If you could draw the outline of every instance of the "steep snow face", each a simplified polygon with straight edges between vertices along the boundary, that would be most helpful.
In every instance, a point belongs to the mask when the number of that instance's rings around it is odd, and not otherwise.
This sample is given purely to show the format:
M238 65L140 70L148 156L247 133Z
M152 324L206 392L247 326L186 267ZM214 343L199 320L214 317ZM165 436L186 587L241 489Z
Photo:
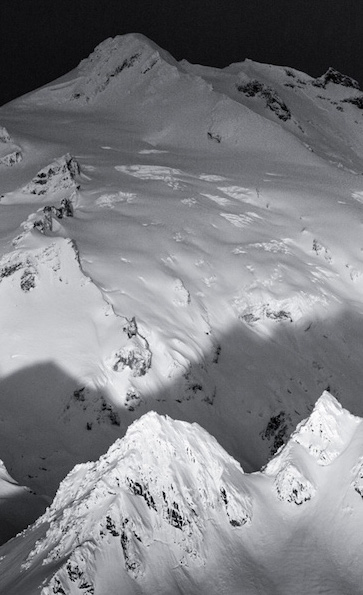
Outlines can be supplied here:
M177 589L181 578L172 569L179 566L187 578L198 584L217 561L214 541L233 530L239 532L251 523L252 513L251 499L243 485L243 472L237 463L227 455L214 439L199 427L161 417L151 412L132 425L123 439L117 441L98 462L77 466L62 483L52 505L28 533L28 538L35 534L38 541L22 563L21 574L34 573L52 577L42 589L43 594L83 592L114 592L122 588L123 592L150 592L171 593L170 589Z
M134 94L141 88L145 92L145 85L155 92L155 85L160 86L178 81L180 69L176 60L167 52L142 35L138 34L129 34L107 39L98 45L89 57L85 58L74 71L62 77L57 81L27 96L27 100L43 103L43 102L70 103L73 108L99 102L102 96L101 102L109 108L119 99L125 99L130 93Z
M314 456L320 465L326 465L332 462L336 457L340 456L345 447L351 441L354 434L361 419L348 413L342 407L338 401L325 392L318 401L311 415L307 421L300 424L292 437L293 440L302 445Z
M36 523L14 540L0 549L0 587L10 595L72 593L168 594L175 592L187 595L213 593L289 594L292 588L313 595L320 593L323 585L331 595L348 592L357 595L362 592L359 549L361 538L355 529L363 519L363 507L360 489L363 436L362 420L354 417L325 391L310 417L299 426L289 442L271 461L263 472L247 475L207 432L197 425L173 420L150 412L131 425L124 438L116 441L98 461L77 466L61 484L53 503ZM296 441L303 429L314 441L318 414L331 441L323 446L320 454L327 453L325 465L320 465L310 447ZM342 446L338 428L350 427L353 422L355 430ZM328 459L334 443L337 456Z
M113 85L121 74L119 92L129 93L131 81L137 84L142 82L142 77L154 69L152 75L158 72L159 84L163 76L173 78L178 75L178 69L177 62L168 53L140 34L130 34L107 39L98 46L90 56L81 62L78 68L79 78L73 90L71 99L82 102L92 101L100 93L104 92L109 85Z
M361 432L362 419L352 415L331 395L326 390L318 400L310 416L299 424L286 446L281 448L275 456L266 466L264 470L266 474L275 476L275 486L280 499L301 504L315 496L316 490L313 467L310 456L321 466L328 466L336 459L342 456L345 450L351 448L357 431ZM304 450L296 449L296 445L302 446ZM309 453L310 457L308 459L304 453Z
M9 373L21 368L25 365L43 361L54 361L90 380L102 367L102 352L106 357L108 346L112 341L110 335L113 329L114 351L118 345L115 333L122 337L122 319L118 320L98 290L80 269L76 247L70 239L42 237L36 229L23 237L16 250L6 255L0 262L0 280L1 325L8 336L8 341L2 353L3 371ZM73 352L68 351L69 341L77 341L78 334L71 331L76 327L82 330L80 337L82 346L87 335L88 352L82 350L81 345ZM89 324L89 320L100 321L104 326L102 334ZM28 340L13 327L15 319L17 329L28 328ZM55 322L57 326L57 334L52 333ZM73 356L77 350L79 355L76 362ZM112 347L108 356L112 359ZM64 332L59 333L61 327Z
M290 437L289 447L283 448L283 459L287 456L289 449L294 448L294 443L301 445L315 458L317 463L324 466L329 464L335 459L341 455L347 445L349 445L361 421L359 417L350 414L347 410L343 409L340 403L326 391L318 400L309 418L300 423ZM273 462L268 463L265 470L268 472L276 470L276 465L280 458L276 457Z
M1 195L0 200L2 204L12 204L22 202L27 203L37 201L43 197L45 199L51 195L53 199L59 201L67 197L72 197L80 187L76 179L80 172L80 168L78 162L70 154L66 154L40 170L32 180L20 189L16 191Z

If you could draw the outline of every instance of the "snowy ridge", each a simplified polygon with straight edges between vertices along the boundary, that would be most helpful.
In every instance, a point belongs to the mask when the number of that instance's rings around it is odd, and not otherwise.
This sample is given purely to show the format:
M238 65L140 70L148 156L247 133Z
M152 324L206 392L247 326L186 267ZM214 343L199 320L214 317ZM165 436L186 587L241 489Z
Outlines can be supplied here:
M280 499L299 504L311 499L316 493L311 465L305 455L301 458L295 444L302 446L307 453L321 466L329 465L349 447L359 426L361 425L362 419L349 413L332 395L325 391L318 400L310 416L299 424L292 434L288 443L280 449L273 459L264 467L264 472L275 477L275 488Z
M59 560L67 560L41 593L47 594L59 592L60 587L70 593L72 582L87 593L91 591L99 571L97 566L105 556L117 557L125 572L138 582L145 584L160 554L170 564L181 564L188 572L195 567L205 566L208 558L208 534L213 533L213 525L218 524L221 530L228 531L228 526L237 528L251 522L252 511L250 498L241 485L243 473L238 464L222 450L215 440L199 427L161 417L151 411L130 427L124 439L117 441L99 461L76 467L62 483L52 505L37 523L36 527L49 522L49 527L43 539L39 540L23 565L23 570L28 570L41 561L44 568ZM165 548L158 544L165 541L171 549L172 559Z
M307 149L339 167L346 167L359 173L361 168L362 152L360 138L362 127L360 110L363 96L356 81L332 68L316 79L295 69L258 63L246 58L244 62L234 64L222 70L190 64L182 60L182 67L188 72L202 77L211 84L214 90L225 94L233 100L247 107L265 118L275 122L298 138Z
M66 154L40 170L32 180L18 191L9 193L0 197L1 203L6 204L16 203L24 200L24 194L27 200L37 200L51 196L56 200L60 200L68 196L73 196L80 186L76 179L80 172L80 167L76 159L69 154Z
M112 96L125 97L132 92L133 94L141 88L155 94L156 88L178 80L181 70L176 60L167 52L141 34L128 34L106 39L96 47L89 57L85 58L74 71L54 83L43 88L30 96L30 101L43 102L55 102L59 104L70 103L73 108L85 106L99 101L108 103L108 108L113 103Z
M42 586L41 594L113 592L121 587L127 593L169 593L178 588L184 593L218 593L225 579L216 572L215 560L223 560L230 547L235 552L236 563L231 566L230 585L238 584L252 594L269 593L269 587L262 588L258 580L251 582L248 572L251 562L264 566L273 583L277 578L275 565L287 555L284 549L277 551L272 564L268 564L270 541L274 536L274 522L280 524L280 541L290 544L293 537L297 548L300 541L297 526L308 528L310 523L316 523L318 534L324 540L330 527L332 513L340 528L337 544L342 540L354 519L363 518L359 479L362 475L353 437L345 443L345 460L336 467L337 458L331 459L324 468L333 467L327 477L321 465L313 483L303 473L313 475L315 457L305 445L298 444L297 438L302 432L316 439L316 428L323 423L331 429L331 440L324 447L329 455L335 442L335 449L341 449L338 427L354 423L357 430L362 421L343 409L333 397L325 391L310 417L299 426L287 444L271 461L262 473L244 474L238 463L229 456L207 432L197 425L178 421L149 412L131 425L124 438L116 441L98 461L76 466L61 484L52 504L41 518L14 541L13 549L23 561L18 570L19 595L23 593L21 585L31 574L35 591ZM333 480L344 467L352 485L341 485L343 503L338 499L326 509L326 502ZM4 546L0 552L0 569L8 576L8 564L12 564L12 550ZM309 593L315 593L314 574L324 575L318 556L314 564L310 560L312 580ZM343 580L357 593L355 579L355 558ZM340 593L342 579L338 567L333 573L337 587L330 590L333 595ZM2 583L13 594L13 586L5 578ZM289 529L282 530L285 514L289 519ZM348 506L354 518L348 522L346 512ZM316 539L315 530L310 528L312 540ZM307 504L310 500L316 504L313 508ZM301 578L297 569L296 580ZM360 428L361 445L363 436Z
M301 423L291 439L304 446L320 465L326 465L331 463L335 458L339 456L351 440L358 426L362 421L359 417L352 415L342 407L339 402L325 391L317 402L313 411L307 421Z
M159 74L159 79L165 76L174 77L177 72L177 62L168 53L140 34L131 34L107 39L98 46L91 55L80 63L79 68L80 80L73 89L72 100L88 102L101 93L121 75L121 85L125 85L125 92L131 83L127 79L128 71L137 71L136 78L146 74L153 69L153 75L155 75L155 66ZM160 78L160 72L164 74Z
M327 465L333 462L336 458L340 456L352 439L362 419L351 414L345 409L341 405L336 398L326 391L322 395L317 401L313 410L309 417L298 425L296 429L291 435L289 444L282 448L281 453L283 457L276 456L266 467L266 472L276 473L276 466L282 458L294 448L295 443L301 445L316 461L320 465Z
M362 124L360 114L363 96L356 81L332 68L316 79L290 68L257 63L249 59L222 69L193 65L184 60L179 63L167 52L141 34L129 34L107 39L98 46L90 56L82 61L78 68L56 82L18 100L19 105L39 104L69 105L69 109L77 109L94 104L96 109L112 111L120 114L120 102L124 104L128 120L133 120L135 124L143 122L146 140L154 145L159 143L172 144L176 141L180 144L192 146L223 144L235 148L246 143L252 151L257 139L260 150L274 145L270 137L274 133L277 143L290 144L290 153L294 143L290 135L298 140L293 152L312 152L338 167L359 173L363 155L360 141ZM180 114L177 123L173 107L182 99L184 116ZM161 119L157 103L163 96L164 112ZM248 130L251 122L260 129L253 134ZM269 129L268 122L278 125L278 129ZM144 118L146 109L152 116L153 126L150 118ZM265 123L261 127L261 116Z

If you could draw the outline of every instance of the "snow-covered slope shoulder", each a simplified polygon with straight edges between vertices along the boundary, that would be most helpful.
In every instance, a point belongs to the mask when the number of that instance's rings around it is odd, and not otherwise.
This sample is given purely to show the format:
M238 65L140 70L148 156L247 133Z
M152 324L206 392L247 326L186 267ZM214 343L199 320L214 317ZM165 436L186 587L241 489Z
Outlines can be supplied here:
M348 412L326 391L309 418L301 423L289 441L260 473L246 475L235 461L198 425L173 420L150 412L131 425L125 437L119 440L97 462L78 465L62 483L51 506L35 524L0 550L0 586L9 595L55 594L150 593L196 595L200 593L235 593L288 595L293 587L299 593L319 594L323 584L329 594L362 594L359 548L361 538L353 528L363 520L362 483L363 421Z

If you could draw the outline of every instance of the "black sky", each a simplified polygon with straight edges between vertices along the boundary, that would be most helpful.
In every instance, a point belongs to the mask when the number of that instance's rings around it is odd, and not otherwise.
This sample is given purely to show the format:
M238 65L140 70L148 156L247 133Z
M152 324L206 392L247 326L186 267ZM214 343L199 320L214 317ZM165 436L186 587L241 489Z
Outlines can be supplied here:
M0 66L1 70L0 105L48 82L71 70L101 42L108 37L133 32L142 33L170 52L177 59L185 58L191 62L221 67L249 58L257 61L293 67L315 76L322 74L330 66L357 79L363 88L363 4L362 0L104 0L0 0Z

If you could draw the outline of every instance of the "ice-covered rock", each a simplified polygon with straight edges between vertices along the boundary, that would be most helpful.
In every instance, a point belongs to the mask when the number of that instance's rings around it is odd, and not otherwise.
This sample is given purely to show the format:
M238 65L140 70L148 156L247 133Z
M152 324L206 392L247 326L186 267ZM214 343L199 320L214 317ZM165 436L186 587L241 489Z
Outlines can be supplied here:
M360 458L360 459L353 469L354 478L353 482L353 486L356 492L363 498L363 458Z
M123 329L128 338L127 343L115 354L112 366L115 371L123 370L126 366L131 370L134 377L144 376L151 367L152 355L147 339L140 334L135 317L134 317L127 321Z
M245 97L260 97L264 99L267 108L273 112L279 119L285 122L291 119L291 112L285 103L273 89L257 80L251 80L244 84L237 84L237 90L247 96Z
M40 196L51 194L65 193L70 194L78 190L79 185L75 178L80 174L80 167L76 159L68 153L57 159L39 171L36 175L27 185L22 188L23 194L30 194Z
M328 83L332 83L346 87L350 87L358 90L360 89L359 84L356 80L348 76L341 73L332 67L329 67L326 73L312 81L312 84L317 87L321 87L325 88Z
M185 307L189 305L191 301L190 293L185 286L182 280L178 278L174 280L174 294L173 303L177 306Z
M0 164L10 167L22 161L22 153L20 149L16 149L12 151L11 151L4 155L0 156Z
M140 341L136 338L134 338L127 343L120 351L116 353L113 368L116 371L124 369L126 367L130 368L134 377L142 376L146 374L151 365L152 354L147 346L142 345Z
M4 279L9 278L13 286L15 285L19 285L21 290L26 292L35 288L38 269L36 262L38 257L32 258L31 254L26 254L16 251L6 255L0 260L0 283L2 283Z
M313 497L316 491L315 487L312 484L297 468L293 463L287 462L278 472L275 478L274 483L277 494L280 500L294 503L300 505Z
M1 126L0 127L0 142L5 144L10 143L12 142L11 138L6 128Z
M358 109L363 110L363 95L361 94L359 95L343 99L342 102L343 103L348 103L353 105L357 107Z
M0 165L12 166L21 161L23 157L21 149L16 145L14 143L6 128L0 126Z
M264 430L260 433L262 440L267 440L271 443L270 450L271 455L275 454L280 447L286 442L288 437L291 432L291 416L284 411L280 411L280 412L276 414L271 416Z
M300 291L282 299L277 299L274 295L263 290L258 289L248 293L245 292L242 299L238 295L234 299L234 307L236 311L238 319L252 327L272 322L275 323L296 323L316 308L317 305L326 304L326 297L321 293L312 294L312 292Z

